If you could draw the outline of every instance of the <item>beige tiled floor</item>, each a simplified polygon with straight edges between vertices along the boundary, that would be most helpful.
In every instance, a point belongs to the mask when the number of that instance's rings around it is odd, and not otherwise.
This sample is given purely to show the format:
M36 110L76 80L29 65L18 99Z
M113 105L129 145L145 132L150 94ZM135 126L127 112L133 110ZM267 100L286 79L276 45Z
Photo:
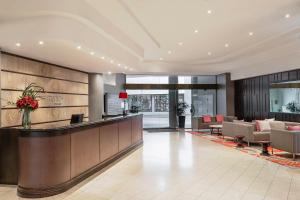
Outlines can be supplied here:
M290 169L240 152L187 133L149 133L145 132L144 138L145 142L144 146L133 153L113 166L102 172L95 175L69 191L63 194L45 199L58 200L104 200L108 199L119 200L129 199L132 200L195 200L199 199L208 200L235 200L239 199L250 200L258 200L262 199L271 200L300 200L300 170ZM0 200L10 200L21 199L16 196L16 187L6 187L0 186Z

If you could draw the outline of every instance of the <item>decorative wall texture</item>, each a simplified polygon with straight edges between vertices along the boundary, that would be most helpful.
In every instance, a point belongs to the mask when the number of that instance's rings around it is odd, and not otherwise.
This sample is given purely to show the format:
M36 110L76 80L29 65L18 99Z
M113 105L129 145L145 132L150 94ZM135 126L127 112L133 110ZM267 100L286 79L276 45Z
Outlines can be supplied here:
M291 121L295 121L300 122L300 114L280 113L271 113L270 111L269 92L269 88L271 83L279 82L300 80L300 70L289 71L261 76L245 79L235 81L235 112L239 119L244 119L248 121L255 119L259 119L272 118L274 117L278 120Z
M1 58L1 127L13 126L17 126L21 125L21 113L19 113L16 107L7 105L8 101L15 101L25 87L25 86L33 82L45 88L46 93L42 94L42 99L40 102L40 108L36 111L32 113L32 124L40 124L58 122L64 122L68 123L72 114L84 113L85 117L88 117L88 74L86 73L66 68L14 55L3 52L0 54Z

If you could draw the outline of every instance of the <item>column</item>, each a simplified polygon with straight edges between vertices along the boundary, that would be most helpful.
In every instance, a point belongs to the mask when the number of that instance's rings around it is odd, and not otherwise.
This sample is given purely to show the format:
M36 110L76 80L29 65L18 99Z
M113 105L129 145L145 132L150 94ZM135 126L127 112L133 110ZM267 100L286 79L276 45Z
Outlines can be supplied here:
M178 100L178 90L169 90L169 124L170 128L176 128L177 126L177 115L176 108ZM169 84L177 84L178 82L178 76L169 76Z
M234 116L235 113L234 108L234 82L232 81L229 73L225 73L227 74L221 74L217 76L217 82L218 86L217 93L217 114L221 114L230 116Z
M92 121L102 119L102 115L104 111L104 89L103 78L102 74L89 74L88 80L89 82L89 120Z

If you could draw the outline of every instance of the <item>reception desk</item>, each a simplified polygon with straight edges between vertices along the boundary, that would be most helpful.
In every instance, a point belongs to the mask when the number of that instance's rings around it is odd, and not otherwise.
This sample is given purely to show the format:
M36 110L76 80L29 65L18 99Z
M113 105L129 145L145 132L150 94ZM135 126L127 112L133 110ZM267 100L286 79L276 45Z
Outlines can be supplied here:
M4 137L11 145L0 146L0 151L4 147L9 147L6 152L11 151L12 154L6 158L4 157L0 163L1 165L5 164L9 166L1 166L0 175L0 180L2 184L18 184L18 196L27 197L44 197L62 193L84 179L98 171L143 143L142 124L142 115L130 115L123 117L118 117L92 122L86 122L79 124L67 126L51 128L30 129L26 130L25 129L1 128L0 135L3 142ZM18 171L17 176L12 173L14 169ZM8 173L4 174L6 169Z

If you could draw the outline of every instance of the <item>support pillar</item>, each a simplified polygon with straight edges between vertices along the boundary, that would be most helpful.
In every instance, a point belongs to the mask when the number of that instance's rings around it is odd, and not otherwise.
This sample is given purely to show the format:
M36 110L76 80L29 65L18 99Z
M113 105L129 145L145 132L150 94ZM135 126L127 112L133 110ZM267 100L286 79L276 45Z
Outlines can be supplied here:
M177 126L177 115L176 108L178 100L178 90L169 90L169 124L170 128L176 128ZM177 84L178 82L178 76L169 76L169 84Z
M102 74L89 74L88 79L89 83L89 120L92 121L102 119L102 117L104 110L104 89L103 78Z

